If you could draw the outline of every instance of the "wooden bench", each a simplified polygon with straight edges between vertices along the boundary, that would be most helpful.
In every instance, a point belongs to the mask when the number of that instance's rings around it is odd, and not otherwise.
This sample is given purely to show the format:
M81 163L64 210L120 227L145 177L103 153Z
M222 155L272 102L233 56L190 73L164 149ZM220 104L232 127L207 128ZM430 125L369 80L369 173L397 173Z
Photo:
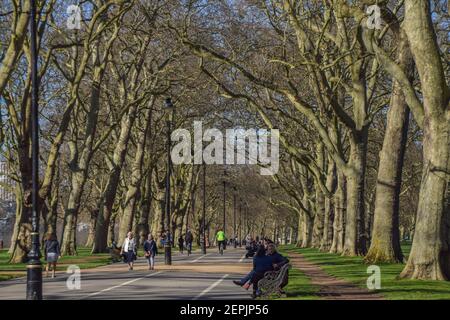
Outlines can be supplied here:
M258 288L261 292L261 297L267 297L271 295L275 295L280 296L282 295L281 290L281 286L284 280L288 275L288 270L291 266L288 264L284 264L279 270L275 271L269 271L265 273L264 278L258 281Z

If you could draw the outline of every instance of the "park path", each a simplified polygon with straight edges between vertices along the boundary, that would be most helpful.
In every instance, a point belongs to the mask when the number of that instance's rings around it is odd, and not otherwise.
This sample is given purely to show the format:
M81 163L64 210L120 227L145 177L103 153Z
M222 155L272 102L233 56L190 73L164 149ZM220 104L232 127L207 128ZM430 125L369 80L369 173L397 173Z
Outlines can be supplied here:
M383 296L363 288L361 288L347 281L337 278L326 273L320 266L309 261L301 254L290 252L289 255L290 262L293 267L300 270L311 280L311 284L320 288L317 294L319 298L327 300L384 300Z
M43 278L43 289L44 299L55 300L63 299L72 300L100 299L115 300L172 300L210 300L250 300L250 292L237 287L231 280L237 280L250 271L252 266L251 259L244 259L245 250L241 249L228 248L222 256L212 247L205 256L198 251L189 256L174 252L171 266L164 265L164 256L160 255L156 256L156 266L154 271L149 271L145 259L141 258L137 260L133 271L129 271L125 263L117 263L91 269L81 269L80 288L68 288L66 281L70 275L63 271L57 273L56 278ZM26 290L26 279L24 277L0 282L0 300L8 299L24 299Z

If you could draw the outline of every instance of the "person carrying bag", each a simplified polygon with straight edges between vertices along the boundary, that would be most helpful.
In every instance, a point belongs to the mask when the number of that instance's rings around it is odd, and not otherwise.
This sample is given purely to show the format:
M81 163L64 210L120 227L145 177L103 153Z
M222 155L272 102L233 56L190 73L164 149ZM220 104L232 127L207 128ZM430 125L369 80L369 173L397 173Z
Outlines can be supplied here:
M124 241L123 246L122 244L121 254L124 258L124 262L128 264L129 266L129 270L133 270L133 264L137 257L136 250L136 244L132 231L128 232L127 237Z

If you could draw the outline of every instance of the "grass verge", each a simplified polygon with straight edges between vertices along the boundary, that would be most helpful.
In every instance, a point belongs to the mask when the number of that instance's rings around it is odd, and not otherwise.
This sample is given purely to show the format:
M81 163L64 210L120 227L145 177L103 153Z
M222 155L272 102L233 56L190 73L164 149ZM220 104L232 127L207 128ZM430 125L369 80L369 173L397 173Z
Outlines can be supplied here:
M442 281L406 280L397 278L404 267L404 264L379 264L381 275L381 290L375 290L387 299L398 300L427 300L450 299L450 282ZM309 248L296 248L294 245L282 246L282 252L287 255L291 252L301 253L306 259L318 265L327 273L331 275L348 281L360 287L367 288L367 280L370 275L367 272L368 265L364 263L363 257L345 257L335 254L321 252L317 249ZM410 249L410 243L405 243L401 246L406 257L409 253Z
M78 247L78 256L63 256L58 262L57 271L65 271L69 265L76 265L82 269L94 268L112 263L111 260L110 254L91 254L91 248L83 247ZM7 250L0 250L0 281L8 280L12 278L20 277L26 275L26 264L22 263L16 264L9 264L9 256ZM45 267L45 261L41 259L41 260Z

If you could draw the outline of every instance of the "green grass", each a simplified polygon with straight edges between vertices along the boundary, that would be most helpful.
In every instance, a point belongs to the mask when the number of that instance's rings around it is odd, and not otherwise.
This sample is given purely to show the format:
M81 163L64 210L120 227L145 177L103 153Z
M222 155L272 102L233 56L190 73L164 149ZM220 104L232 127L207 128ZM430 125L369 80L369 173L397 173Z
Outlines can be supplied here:
M280 298L280 300L313 300L318 298L316 294L319 290L319 287L312 285L310 278L305 275L301 270L291 267L289 270L289 280L288 284L284 289L286 293L287 297ZM283 250L287 247L283 248L280 248L280 253L286 256L288 255L287 251Z
M76 265L82 269L93 268L105 265L111 263L111 259L110 254L95 254L91 255L91 248L83 247L78 247L78 256L65 256L60 259L57 266L57 271L62 271L66 270L69 265ZM9 264L9 256L6 250L0 250L0 281L2 281L17 277L24 276L26 272L26 264L22 263L16 264ZM45 260L41 259L42 263L45 264Z
M450 299L450 282L440 281L406 280L397 279L405 264L379 264L381 272L381 290L375 290L387 299L400 300L423 299L431 300L438 299ZM281 250L285 253L294 252L301 253L308 260L320 266L326 273L348 281L360 287L367 288L366 282L370 274L367 273L368 264L365 264L362 257L343 257L337 254L324 253L316 249L307 248L301 249L294 246L284 246ZM410 251L410 244L402 244L403 253L407 256Z
M317 286L312 285L310 279L301 271L292 267L289 271L289 283L284 289L288 297L281 298L279 299L286 300L312 300L317 299L317 293L319 289Z

